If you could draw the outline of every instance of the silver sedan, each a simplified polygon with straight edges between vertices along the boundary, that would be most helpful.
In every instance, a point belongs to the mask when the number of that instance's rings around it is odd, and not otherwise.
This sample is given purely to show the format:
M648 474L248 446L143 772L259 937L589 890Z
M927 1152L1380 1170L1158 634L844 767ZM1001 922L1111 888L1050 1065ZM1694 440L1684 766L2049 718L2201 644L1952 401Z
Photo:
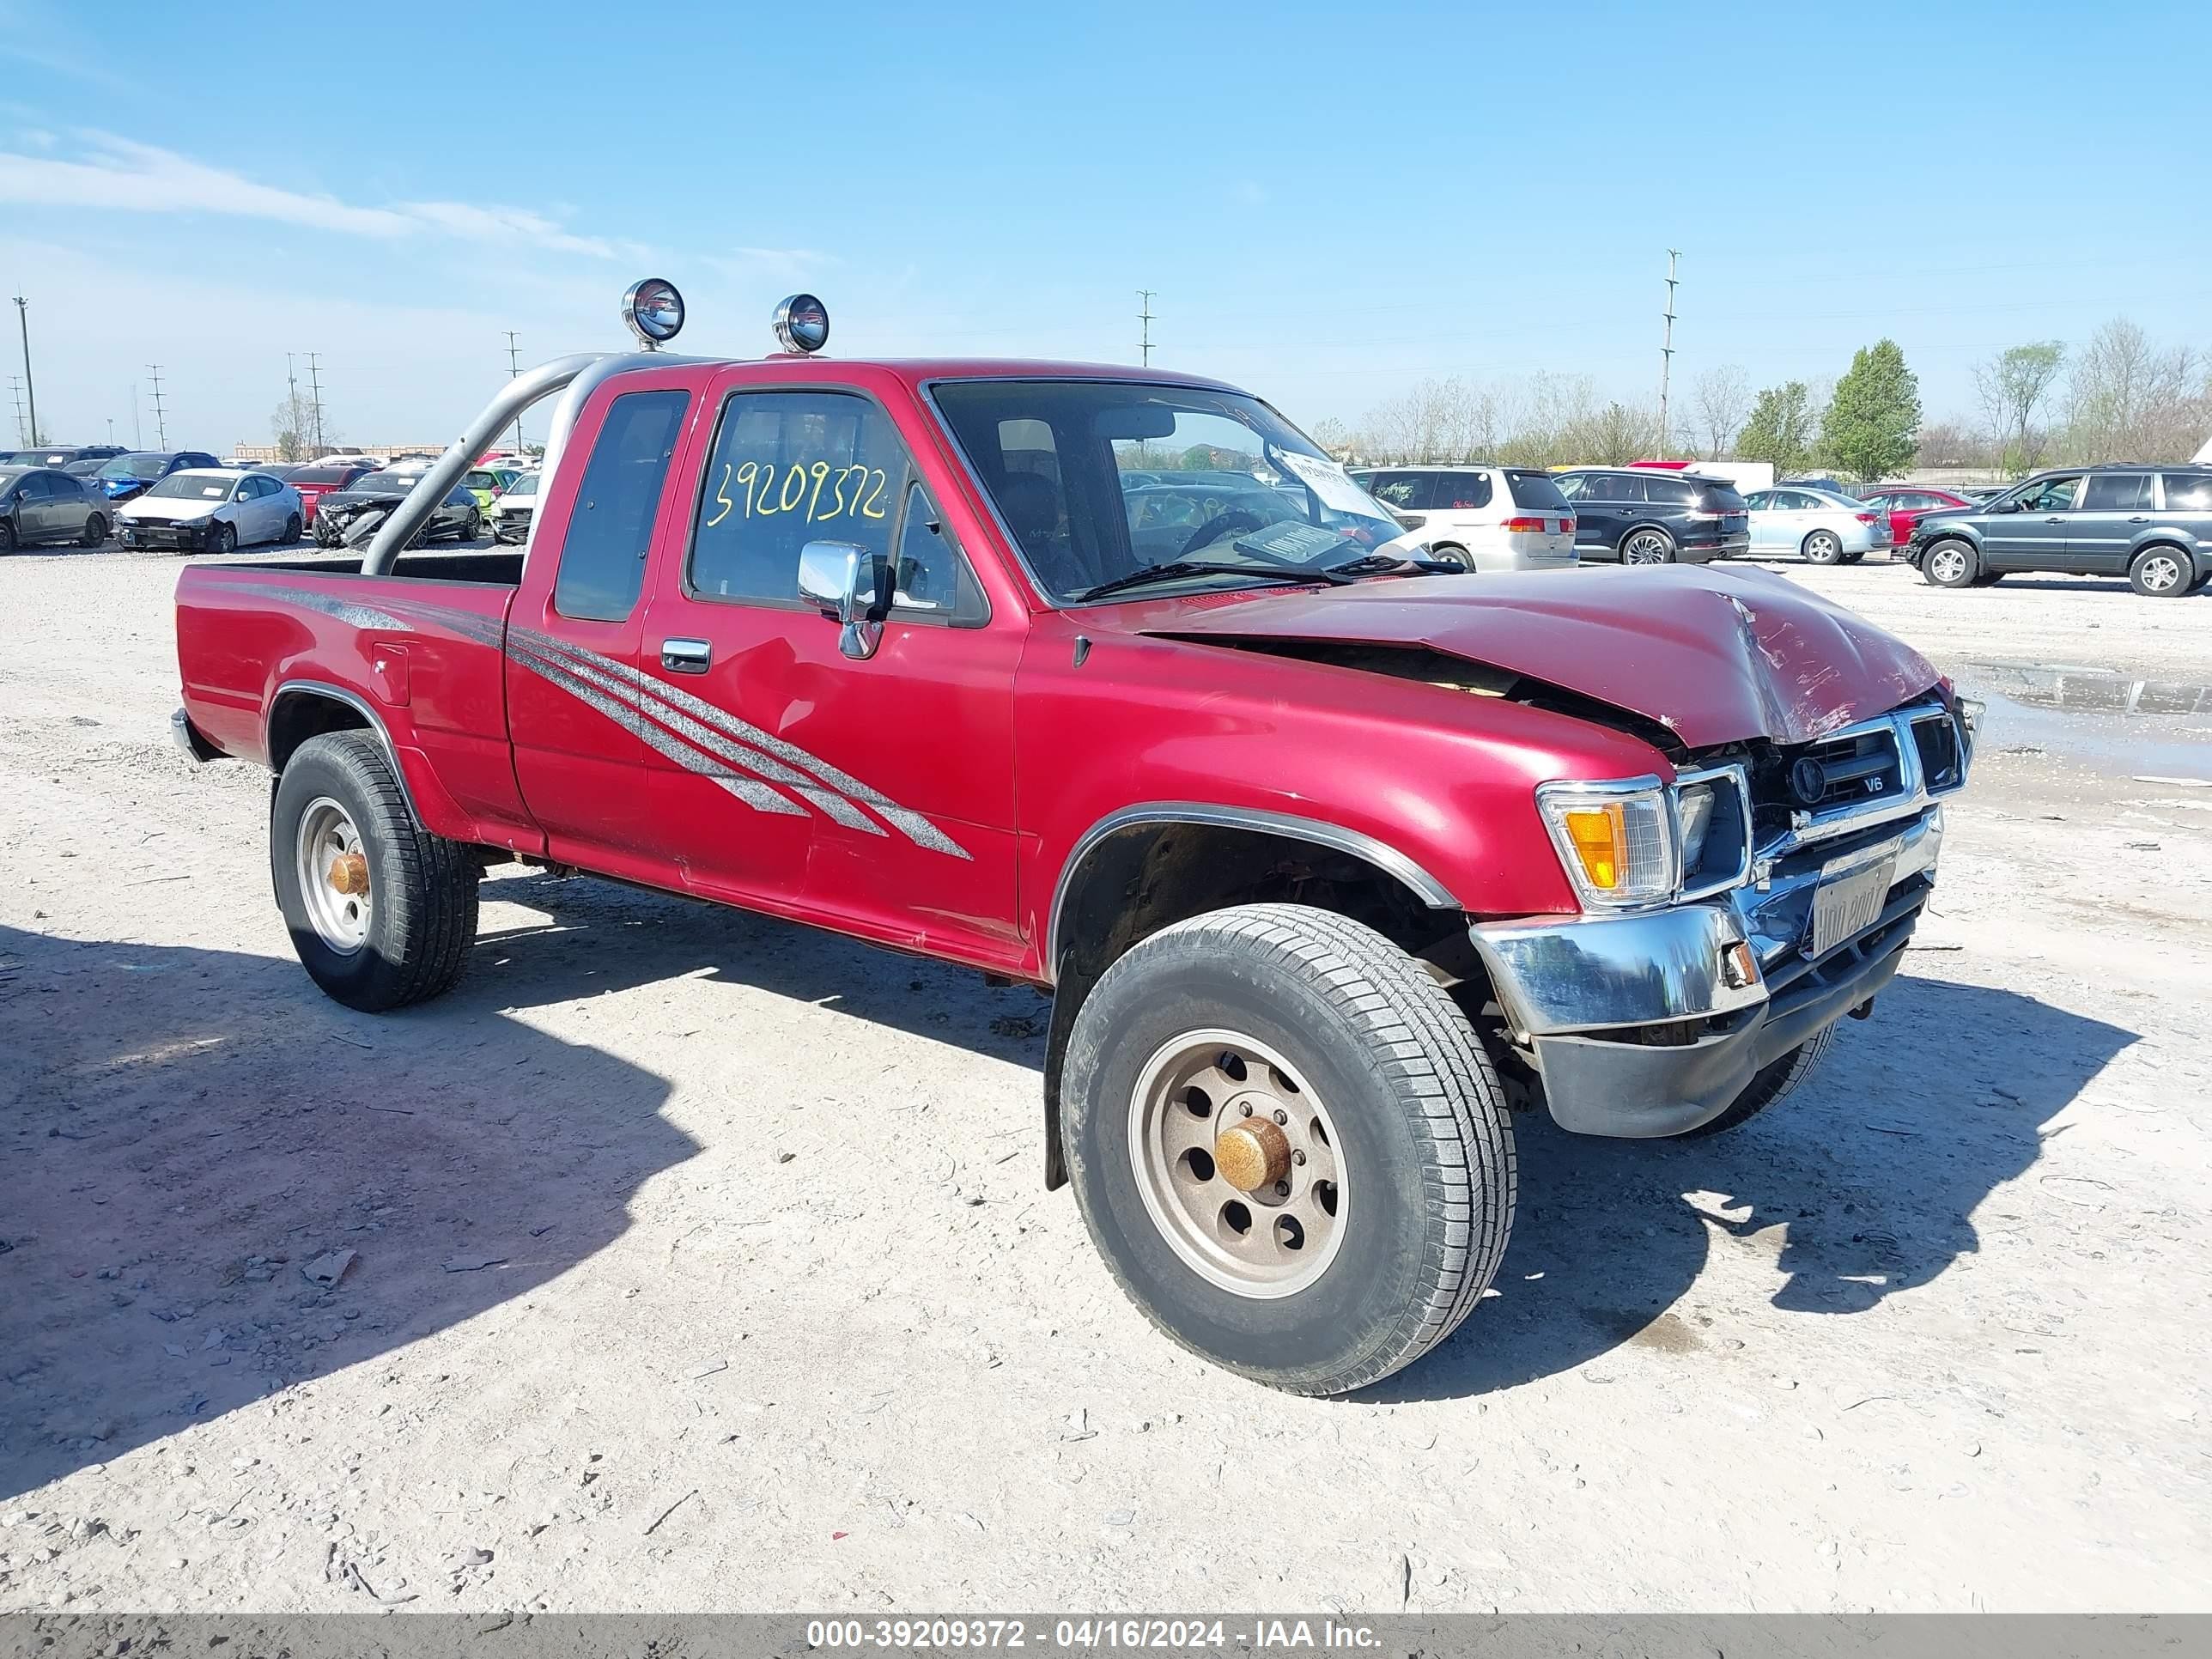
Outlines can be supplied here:
M1814 564L1857 563L1870 551L1889 549L1892 542L1887 516L1865 502L1826 490L1802 486L1784 486L1752 493L1745 499L1749 510L1750 556L1771 557L1795 554Z

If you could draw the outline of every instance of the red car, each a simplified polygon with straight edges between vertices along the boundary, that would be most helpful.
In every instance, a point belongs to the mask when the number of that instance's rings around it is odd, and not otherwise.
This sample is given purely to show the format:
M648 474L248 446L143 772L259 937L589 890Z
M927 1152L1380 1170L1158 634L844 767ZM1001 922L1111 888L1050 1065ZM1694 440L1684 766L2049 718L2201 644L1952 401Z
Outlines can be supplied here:
M1917 652L1796 583L1756 568L1667 566L1527 576L1437 572L1376 501L1269 405L1225 384L1121 365L810 358L827 325L794 299L780 356L708 360L650 352L562 358L515 379L378 532L362 560L189 565L177 589L180 746L273 769L270 859L278 907L308 975L336 1000L374 1012L445 993L471 960L485 870L513 862L590 872L811 925L1048 991L1037 1146L1129 1295L1179 1343L1252 1379L1315 1395L1372 1383L1440 1342L1479 1305L1504 1252L1517 1182L1509 1104L1543 1105L1571 1132L1638 1139L1737 1124L1786 1095L1889 983L1932 890L1945 799L1965 785L1974 717ZM531 555L406 550L477 447L557 392ZM869 1182L872 1143L930 1130L862 1103L840 1178ZM1181 467L1206 480L1205 502L1139 512Z
M297 491L301 500L305 523L313 526L319 501L323 495L344 489L374 469L365 464L358 465L301 466L289 471L285 478Z
M1930 511L1978 506L1978 502L1946 489L1915 485L1872 486L1858 495L1872 508L1889 514L1892 547L1900 550L1911 546L1914 526Z

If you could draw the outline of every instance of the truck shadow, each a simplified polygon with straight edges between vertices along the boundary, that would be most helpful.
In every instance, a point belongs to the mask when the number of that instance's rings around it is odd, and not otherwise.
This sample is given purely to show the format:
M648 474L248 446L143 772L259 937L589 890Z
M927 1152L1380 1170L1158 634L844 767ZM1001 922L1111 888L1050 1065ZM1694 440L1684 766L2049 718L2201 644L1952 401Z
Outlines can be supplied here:
M542 1033L465 994L421 1015L378 1020L327 1001L291 961L201 949L64 940L0 927L0 1498L12 1497L300 1382L380 1356L522 1295L590 1258L627 1230L629 1201L648 1178L693 1156L697 1145L659 1115L670 1085L623 1060ZM318 1261L344 1270L334 1286L307 1276Z
M1406 1401L1485 1393L1570 1370L1621 1346L1684 1356L1744 1346L1737 1284L1749 1267L1771 1307L1790 1315L1853 1315L1930 1281L1981 1246L1975 1211L2038 1160L2049 1123L2136 1034L2006 991L1920 976L1907 970L1882 997L1871 1023L1848 1023L1820 1072L1795 1094L1737 1130L1705 1139L1645 1142L1593 1140L1567 1134L1538 1115L1519 1117L1520 1206L1515 1233L1491 1297L1440 1350L1366 1397ZM1715 1264L1730 1267L1727 1280L1699 1281Z

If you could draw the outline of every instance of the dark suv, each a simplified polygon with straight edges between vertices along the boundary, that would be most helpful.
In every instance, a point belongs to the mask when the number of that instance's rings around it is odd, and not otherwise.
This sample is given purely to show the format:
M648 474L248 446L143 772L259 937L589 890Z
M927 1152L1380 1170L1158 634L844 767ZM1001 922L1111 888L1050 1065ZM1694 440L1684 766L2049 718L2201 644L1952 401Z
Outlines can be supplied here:
M1556 475L1560 491L1577 509L1575 546L1581 559L1617 560L1625 563L1704 562L1748 551L1748 514L1743 497L1729 482L1690 472L1626 468L1572 470Z
M1916 524L1907 558L1931 585L1951 588L1990 585L2009 573L2026 572L2127 577L2140 594L2178 598L2212 582L2212 465L2117 464L2041 471L1978 507L1928 514Z

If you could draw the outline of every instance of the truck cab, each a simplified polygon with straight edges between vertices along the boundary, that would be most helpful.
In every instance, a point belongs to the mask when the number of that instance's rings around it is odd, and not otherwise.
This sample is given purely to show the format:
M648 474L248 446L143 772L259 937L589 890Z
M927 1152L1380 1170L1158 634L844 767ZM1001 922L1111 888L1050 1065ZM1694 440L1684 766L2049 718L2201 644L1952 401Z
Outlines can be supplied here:
M1335 1394L1388 1376L1450 1333L1497 1270L1515 1203L1511 1112L1546 1109L1578 1133L1645 1138L1729 1125L1783 1098L1888 981L1932 887L1945 797L1966 782L1972 713L1909 647L1768 573L1671 567L1528 577L1446 574L1417 556L1389 514L1267 403L1218 381L1119 365L829 359L820 302L798 295L778 311L779 352L749 361L642 352L548 364L495 399L380 532L363 558L189 568L179 586L179 742L198 758L241 757L276 774L270 857L280 908L309 974L340 1001L383 1012L439 994L465 968L483 869L507 860L569 867L780 916L1034 984L1052 995L1042 1140L1047 1185L1068 1183L1124 1287L1173 1340L1273 1387ZM410 552L433 504L528 400L558 400L527 552ZM665 283L632 289L632 322L647 343L682 304Z

